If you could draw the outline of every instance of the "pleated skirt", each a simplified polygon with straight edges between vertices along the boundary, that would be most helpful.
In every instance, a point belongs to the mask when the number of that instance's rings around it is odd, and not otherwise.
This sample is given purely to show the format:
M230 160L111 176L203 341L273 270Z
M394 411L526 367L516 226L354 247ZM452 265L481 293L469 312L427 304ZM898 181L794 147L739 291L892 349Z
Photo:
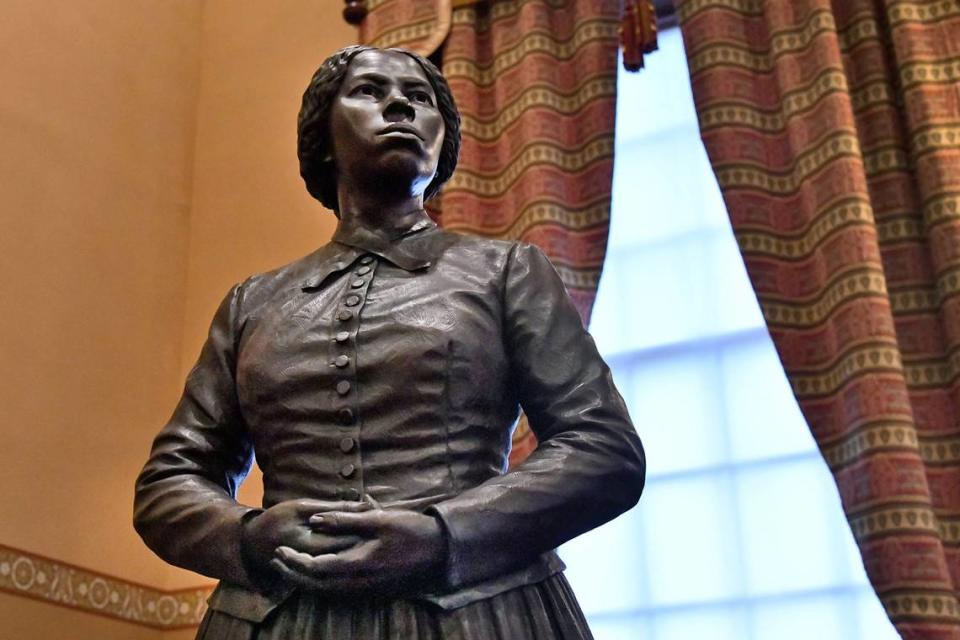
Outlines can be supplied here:
M538 583L524 586L449 611L430 604L408 600L347 602L322 598L310 593L296 593L262 622L258 624L239 619L222 612L208 610L198 630L197 640L554 640L592 640L592 636L571 588L561 572Z

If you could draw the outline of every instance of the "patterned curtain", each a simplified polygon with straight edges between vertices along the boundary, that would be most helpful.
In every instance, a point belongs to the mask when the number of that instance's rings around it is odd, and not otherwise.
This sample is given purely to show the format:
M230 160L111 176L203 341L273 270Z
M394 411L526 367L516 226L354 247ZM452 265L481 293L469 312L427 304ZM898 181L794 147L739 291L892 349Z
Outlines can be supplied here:
M492 237L519 239L539 245L555 264L585 322L589 317L606 249L613 161L618 36L620 9L618 0L507 0L467 3L444 0L386 0L368 2L368 15L361 30L363 40L378 46L404 46L429 56L446 35L441 63L463 116L463 145L458 169L442 194L440 221L445 228ZM531 452L536 442L523 421L515 433L512 463Z
M960 428L960 45L960 2L952 1L806 0L767 3L756 0L681 0L677 2L703 139L722 190L745 263L793 390L834 477L872 584L903 638L960 639Z

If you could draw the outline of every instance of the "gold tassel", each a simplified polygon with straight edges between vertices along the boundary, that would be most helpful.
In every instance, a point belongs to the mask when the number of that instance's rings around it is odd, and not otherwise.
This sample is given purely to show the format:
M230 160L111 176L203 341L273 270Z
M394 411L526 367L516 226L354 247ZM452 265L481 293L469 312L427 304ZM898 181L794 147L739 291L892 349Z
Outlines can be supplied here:
M345 7L343 10L343 17L346 22L355 26L359 25L367 15L366 3L362 0L345 0Z
M655 9L652 0L624 0L624 7L621 20L620 35L621 46L623 51L623 63L626 70L636 72L644 67L644 55L657 50L657 29Z

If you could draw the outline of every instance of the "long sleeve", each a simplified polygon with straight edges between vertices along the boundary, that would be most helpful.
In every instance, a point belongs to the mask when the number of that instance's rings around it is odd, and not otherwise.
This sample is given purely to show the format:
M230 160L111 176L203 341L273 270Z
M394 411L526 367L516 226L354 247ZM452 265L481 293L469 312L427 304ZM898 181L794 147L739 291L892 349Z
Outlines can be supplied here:
M449 547L447 583L455 588L510 571L550 549L621 514L637 503L644 484L645 460L642 446L607 367L582 323L550 261L537 249L527 244L512 248L504 278L503 295L505 344L510 356L512 373L521 403L540 446L521 464L509 472L432 507L429 511L439 516L447 532Z
M244 585L252 584L241 557L241 531L244 520L253 510L235 501L236 490L252 465L252 446L238 407L235 382L236 325L242 289L239 284L231 290L217 311L197 363L188 376L183 395L170 420L155 439L150 456L136 483L134 510L134 526L150 548L168 562L209 576Z

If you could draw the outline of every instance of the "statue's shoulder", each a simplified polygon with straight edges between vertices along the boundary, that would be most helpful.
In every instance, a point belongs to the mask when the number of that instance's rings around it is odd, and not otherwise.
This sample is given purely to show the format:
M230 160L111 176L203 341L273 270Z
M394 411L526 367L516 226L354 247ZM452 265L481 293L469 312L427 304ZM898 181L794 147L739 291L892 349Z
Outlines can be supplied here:
M506 269L510 269L512 265L519 265L522 271L529 271L531 264L545 264L555 268L543 249L535 243L517 239L500 239L449 231L442 231L449 239L445 241L449 248L446 254L471 261L479 268L483 265L499 273Z
M276 268L249 276L240 285L244 299L255 306L259 302L263 302L279 294L283 294L292 290L298 290L307 285L323 270L328 263L335 261L338 250L332 243L327 243L311 253Z
M507 252L514 246L518 244L518 241L495 238L465 232L442 229L437 229L435 233L442 237L450 238L453 243L466 248L489 248Z
M524 243L514 240L507 240L482 236L468 233L439 229L435 232L439 242L445 245L446 249L444 253L449 256L477 260L493 265L503 265L515 247Z

